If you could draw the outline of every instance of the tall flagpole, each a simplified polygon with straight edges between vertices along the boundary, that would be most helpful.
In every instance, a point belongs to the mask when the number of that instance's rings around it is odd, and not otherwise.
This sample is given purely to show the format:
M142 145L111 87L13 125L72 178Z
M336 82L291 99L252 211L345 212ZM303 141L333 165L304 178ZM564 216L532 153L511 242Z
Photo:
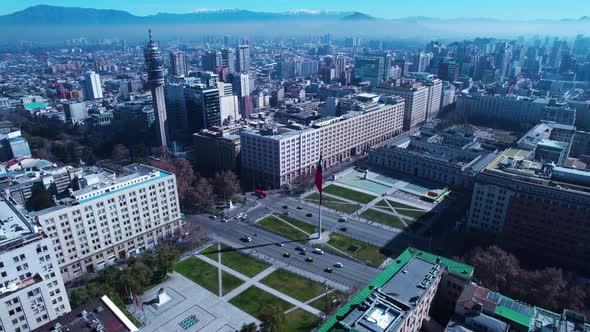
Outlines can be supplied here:
M319 226L318 231L318 239L321 239L322 235L322 197L323 193L321 189L320 191L319 208L319 214L318 212L319 218L319 223L318 221Z

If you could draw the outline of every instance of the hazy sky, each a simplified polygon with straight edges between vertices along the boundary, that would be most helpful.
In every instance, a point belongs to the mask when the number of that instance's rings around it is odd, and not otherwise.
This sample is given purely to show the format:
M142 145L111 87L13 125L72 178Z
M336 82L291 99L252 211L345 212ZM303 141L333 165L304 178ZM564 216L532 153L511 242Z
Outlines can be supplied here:
M378 17L387 18L394 18L412 16L423 16L445 18L468 17L486 17L504 19L549 19L578 18L584 15L590 15L590 0L431 0L367 0L363 1L357 0L102 0L98 1L66 0L0 0L0 14L5 14L20 10L33 5L42 4L113 9L125 10L137 15L146 15L161 12L173 12L182 13L202 9L236 8L260 11L284 11L300 9L359 11Z

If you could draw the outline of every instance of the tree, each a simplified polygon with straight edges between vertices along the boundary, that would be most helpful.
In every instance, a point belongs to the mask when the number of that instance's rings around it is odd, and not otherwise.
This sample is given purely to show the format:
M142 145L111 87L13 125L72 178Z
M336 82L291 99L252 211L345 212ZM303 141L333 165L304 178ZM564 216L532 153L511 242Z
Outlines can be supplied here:
M177 187L179 198L181 202L186 202L190 191L192 190L193 183L195 182L195 176L192 165L187 159L183 158L176 158L169 160L154 160L150 162L151 165L176 175L177 183Z
M133 293L140 294L146 286L150 284L152 280L153 273L149 267L145 264L141 262L136 262L125 270L121 272L118 283L117 288L122 289L126 287Z
M91 298L86 287L80 287L75 289L70 292L69 299L72 305L72 307L77 307L77 306L85 304L89 302Z
M283 332L284 330L285 317L284 310L277 306L273 305L266 305L262 310L260 317L261 323L261 332Z
M214 191L212 186L207 179L202 177L195 184L191 189L185 202L186 202L188 206L192 206L200 208L210 208L214 206Z
M248 324L244 323L241 328L240 331L241 332L257 332L257 327L255 323L250 323Z
M176 263L180 256L179 252L173 247L167 244L163 244L158 247L155 255L152 255L156 258L154 261L154 266L152 266L157 272L154 276L156 280L154 281L160 281L164 279L168 272L172 272Z
M127 160L130 156L130 151L124 145L120 144L116 144L113 148L111 154L113 160L120 161Z
M222 198L227 199L240 191L240 185L239 180L235 173L231 171L223 171L218 173L217 173L213 179L213 186L214 190L218 197Z
M49 192L45 189L43 185L39 185L41 186L36 186L32 193L31 197L29 199L29 207L34 211L38 211L54 206L55 204Z

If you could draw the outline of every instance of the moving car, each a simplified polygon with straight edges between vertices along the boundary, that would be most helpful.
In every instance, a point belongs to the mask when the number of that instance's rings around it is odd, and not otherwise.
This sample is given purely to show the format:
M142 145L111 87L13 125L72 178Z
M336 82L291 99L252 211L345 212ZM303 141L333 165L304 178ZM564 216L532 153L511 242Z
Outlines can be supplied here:
M335 267L342 268L343 266L344 265L340 262L336 262L334 265Z
M301 247L302 246L297 246L295 249L295 250L300 251L305 251L305 248Z
M283 247L285 245L281 242L277 242L274 244L280 247Z
M299 210L302 210L303 209L302 206L297 206L298 211Z
M325 272L332 273L333 271L334 270L330 267L326 267L324 270Z
M265 191L260 189L256 189L255 191L255 195L259 197L260 198L264 198L268 196L268 192Z
M313 252L320 255L324 253L324 251L322 249L318 248L314 248Z
M345 232L347 231L347 227L342 227L341 226L340 231Z
M286 258L290 257L290 253L289 252L285 252L281 255L284 257L288 257Z
M340 222L346 222L347 220L347 218L346 217L342 217L337 220Z
M307 256L305 260L307 262L313 262L313 257L309 256Z
M312 213L307 213L306 216L308 217L312 217L313 216Z
M252 240L253 239L249 236L245 236L241 238L241 241L246 242L251 242Z
M287 216L291 215L292 214L288 211L285 211L283 214Z
M237 215L233 218L236 219L241 219L243 215L243 213L242 215L241 213Z
M289 206L285 205L281 207L284 209L288 209L288 207Z

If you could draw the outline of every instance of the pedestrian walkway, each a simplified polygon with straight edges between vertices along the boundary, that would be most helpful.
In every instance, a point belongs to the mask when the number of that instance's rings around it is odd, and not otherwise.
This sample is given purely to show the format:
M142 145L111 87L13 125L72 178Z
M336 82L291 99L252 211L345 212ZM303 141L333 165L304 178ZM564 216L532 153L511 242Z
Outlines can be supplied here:
M222 297L223 299L228 301L230 300L244 291L255 283L261 280L273 272L277 270L277 268L273 266L271 266L245 282L229 293Z
M323 297L328 295L334 291L334 289L330 289L326 292L323 292L323 293L311 299L306 301L305 304L309 304ZM295 310L299 309L298 307L294 307L285 311L284 313L287 314Z
M319 310L308 305L300 301L280 292L257 281L252 281L250 286L254 286L289 303L317 316L322 318L323 313ZM252 279L230 268L223 265L218 266L222 271L230 274L242 280L247 281ZM196 255L195 257L215 266L217 262L203 255ZM235 294L234 296L239 295Z

